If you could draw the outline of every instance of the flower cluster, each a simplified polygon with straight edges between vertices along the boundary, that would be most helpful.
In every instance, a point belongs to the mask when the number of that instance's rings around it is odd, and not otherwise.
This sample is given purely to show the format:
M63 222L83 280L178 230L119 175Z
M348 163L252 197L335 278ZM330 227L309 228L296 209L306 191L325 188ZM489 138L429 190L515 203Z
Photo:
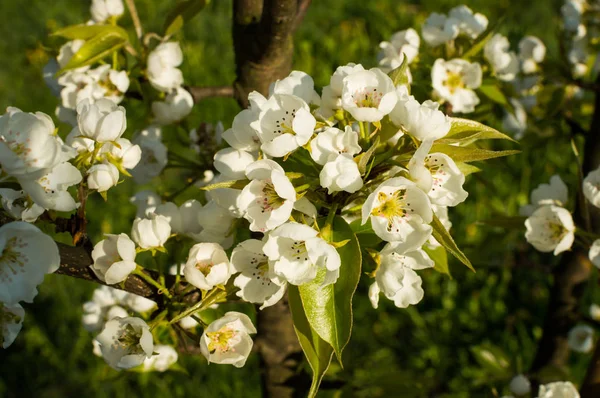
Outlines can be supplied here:
M594 49L594 44L598 39L598 18L600 11L594 1L582 0L565 0L564 4L561 9L563 20L564 37L568 52L566 55L568 61L571 66L571 72L574 78L583 78L590 73L594 74L598 72L600 66L595 58L596 52Z

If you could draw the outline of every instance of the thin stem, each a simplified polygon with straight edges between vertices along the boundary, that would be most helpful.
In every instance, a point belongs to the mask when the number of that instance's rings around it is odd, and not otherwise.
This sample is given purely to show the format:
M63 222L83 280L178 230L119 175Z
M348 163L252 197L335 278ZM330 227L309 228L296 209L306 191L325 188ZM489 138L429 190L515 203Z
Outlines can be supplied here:
M162 322L162 321L165 317L169 311L166 309L161 312L151 321L149 325L151 330L152 330Z
M153 286L157 288L160 293L165 295L167 298L172 299L172 296L166 287L155 280L149 275L144 272L144 268L138 265L134 271L133 270L133 274L138 276Z
M202 300L178 315L171 319L170 324L176 323L182 319L195 313L203 310L207 308L211 305L227 297L227 291L217 288L215 288L205 296Z
M200 317L194 314L192 314L191 317L193 319L201 325L202 325L203 328L205 328L209 325L207 323L203 321Z
M137 11L134 0L125 0L134 25L137 37L137 38L141 40L143 33L142 25L138 14Z

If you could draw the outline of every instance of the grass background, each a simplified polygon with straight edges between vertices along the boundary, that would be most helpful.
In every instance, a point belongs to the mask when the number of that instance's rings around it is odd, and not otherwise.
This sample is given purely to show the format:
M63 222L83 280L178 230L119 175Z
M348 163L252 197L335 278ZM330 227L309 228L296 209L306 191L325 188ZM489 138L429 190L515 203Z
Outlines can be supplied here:
M486 397L505 394L511 375L528 369L539 339L551 281L548 271L557 259L533 252L524 242L523 233L478 224L496 214L515 215L519 205L525 203L531 188L559 172L571 188L576 184L575 163L568 140L558 127L551 137L527 136L522 143L523 155L482 164L483 172L467 178L468 201L451 212L455 237L478 271L474 275L456 262L451 263L452 280L431 271L423 271L425 299L417 306L402 311L383 299L379 310L374 311L367 300L367 282L362 280L354 303L356 327L345 355L346 367L333 366L325 380L341 382L343 396L379 397L394 396ZM188 373L173 371L162 374L116 373L91 354L91 336L80 327L82 306L94 290L94 285L50 274L42 286L34 304L26 306L27 314L22 333L10 349L0 352L0 397L108 397L261 396L258 358L253 354L244 369L206 364L203 358L181 356L180 362ZM295 38L295 67L312 75L318 88L324 86L337 66L351 62L374 65L379 42L388 38L394 31L419 26L431 11L445 12L460 3L448 0L399 1L395 0L315 0ZM42 43L48 43L46 36L52 29L84 21L89 17L87 1L4 1L0 15L0 51L4 56L0 66L0 109L9 106L52 114L57 102L40 78L43 59ZM230 0L215 0L179 34L186 60L182 67L187 85L225 85L234 80ZM514 42L527 34L538 35L548 46L548 58L558 59L559 1L536 0L531 2L467 0L465 4L489 17L491 24L503 15L507 18L500 30ZM112 190L109 204L96 199L90 204L93 241L97 241L102 232L128 232L135 210L127 199L137 188L129 181ZM195 108L189 126L222 120L227 128L239 109L232 99L208 99ZM146 31L159 30L173 1L135 0ZM573 354L571 373L559 376L581 382L589 357ZM163 182L151 186L164 193L174 188ZM584 304L588 307L596 293L590 288ZM129 134L147 121L130 122ZM323 396L334 395L334 390L323 390Z

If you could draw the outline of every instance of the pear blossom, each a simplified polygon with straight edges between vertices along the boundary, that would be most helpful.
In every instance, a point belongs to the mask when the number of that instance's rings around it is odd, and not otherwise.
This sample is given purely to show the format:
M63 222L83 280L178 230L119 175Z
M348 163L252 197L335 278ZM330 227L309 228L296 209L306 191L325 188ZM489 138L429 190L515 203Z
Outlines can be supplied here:
M589 202L596 207L600 207L600 168L592 171L587 174L583 181L583 191L584 195Z
M363 226L370 218L374 232L382 239L401 246L407 251L414 250L424 244L429 238L432 232L431 223L433 214L429 198L415 183L403 177L396 177L382 183L369 195L362 208L362 222Z
M252 109L244 109L234 117L231 128L223 132L222 137L230 146L236 149L251 152L257 151L260 147L261 142L256 130L250 125L254 122L258 120L259 113L257 109L250 108Z
M21 329L25 314L24 310L20 304L9 305L0 301L0 345L5 349L9 347L14 341L18 335Z
M465 180L465 176L458 168L453 160L448 155L441 153L428 153L431 147L432 142L428 141L422 143L409 163L408 167L410 175L417 184L429 197L431 203L436 205L453 207L461 203L467 198L468 194L463 188Z
M423 38L427 44L433 47L436 47L457 37L459 33L459 22L457 19L449 17L445 15L434 12L428 16L422 27L422 34Z
M61 105L60 113L64 116L58 115L61 120L67 121L76 116L75 111L79 103L87 100L94 101L104 96L105 90L99 83L94 75L90 75L87 71L82 71L77 69L68 71L58 78L58 83L64 88L60 91Z
M233 237L231 233L232 224L235 219L227 209L220 206L213 200L210 200L203 208L199 210L199 220L202 230L198 235L198 239L205 242L211 242L220 244L225 248L229 248L233 241Z
M522 374L519 374L512 379L509 385L509 388L512 393L518 396L522 396L531 393L531 383L527 377Z
M194 103L192 95L185 89L181 87L177 87L167 95L164 101L156 101L152 103L152 111L155 118L155 122L161 125L166 125L178 122L189 115L193 107Z
M192 199L185 202L179 207L172 202L168 202L157 206L153 212L153 213L167 217L168 219L173 233L193 236L200 233L203 230L199 220L200 213L202 209L202 204L194 199Z
M574 385L570 382L555 382L539 386L538 398L581 398L577 390Z
M126 70L120 71L112 69L110 65L105 64L93 69L88 69L83 72L83 76L74 75L71 80L65 78L67 85L74 83L74 78L83 79L80 83L87 84L85 87L81 84L76 87L72 87L60 95L64 95L63 100L68 102L67 104L63 103L63 105L69 108L75 108L79 101L86 99L93 101L103 98L111 100L116 104L120 103L129 87L130 81Z
M522 206L519 211L521 215L530 216L539 206L552 204L558 206L564 206L568 200L568 189L566 185L562 180L559 175L553 175L550 179L549 184L541 184L531 192L529 205Z
M564 28L568 31L576 32L579 26L580 26L585 5L585 1L581 0L566 0L564 4L561 8L561 13L563 18Z
M104 163L100 164L97 164L91 167L88 171L87 184L90 189L94 189L100 192L105 192L112 187L117 185L119 178L119 172L117 168L113 165L109 163Z
M146 358L151 358L154 347L153 338L148 325L142 319L133 317L122 318L118 317L110 320L106 323L103 330L96 338L100 345L101 352L104 359L113 369L129 369L142 364Z
M168 162L168 152L167 147L161 142L161 129L155 126L150 126L143 130L134 137L132 143L139 146L142 152L141 158L138 164L130 171L135 181L140 184L149 182L153 178L160 174Z
M435 140L444 137L449 131L451 127L450 120L442 111L438 110L439 103L428 100L420 104L413 96L408 94L408 90L405 86L401 86L396 89L398 98L398 102L390 114L390 120L396 125L401 127L412 136L421 141L430 140Z
M502 121L502 129L507 132L512 133L517 140L523 137L523 135L527 128L527 113L521 101L515 98L510 98L509 100L514 110L514 114L507 110L504 111L504 115Z
M321 106L318 112L325 118L329 118L333 116L336 110L342 108L342 103L341 99L343 88L343 79L347 76L360 71L364 71L364 67L360 64L348 63L347 65L339 66L330 78L330 84L322 89Z
M34 202L23 190L18 191L7 188L0 188L0 202L3 208L9 215L18 220L21 220L27 222L35 222L40 215L44 213L45 209Z
M291 214L296 197L296 192L282 167L272 160L264 159L253 163L246 168L246 175L250 182L243 189L237 200L237 206L250 223L250 230L261 232L271 230L287 221Z
M153 355L150 357L145 359L143 363L143 367L145 371L153 371L164 372L169 369L172 365L176 363L178 359L178 353L172 346L168 345L154 345Z
M564 251L568 250L573 245L575 226L571 214L564 208L553 205L542 205L524 222L527 230L525 236L528 242L534 246L537 250L544 252L552 252L557 255Z
M374 122L378 121L391 112L395 105L397 100L394 84L389 76L376 67L369 70L360 71L347 75L343 80L343 85L341 97L342 107L347 111L358 121Z
M55 272L59 268L60 258L57 246L53 239L43 233L36 227L25 222L16 221L0 226L0 302L7 304L15 304L21 301L30 303L37 294L37 285L41 284L46 274Z
M178 42L167 42L159 45L148 55L147 69L148 79L154 88L160 91L168 92L174 89L178 89L183 83L183 76L181 72L177 67L183 62L183 54Z
M125 108L117 105L110 100L102 98L92 103L88 100L83 101L77 105L78 121L79 129L82 135L101 143L115 141L120 138L127 126Z
M82 181L82 176L80 171L70 163L66 162L56 166L47 174L36 180L31 180L25 179L20 181L22 188L37 205L44 209L68 212L76 209L78 205L72 196L67 190L71 186L78 184Z
M46 114L39 112L34 114L23 112L16 108L8 108L6 113L0 117L0 164L5 173L20 179L38 179L48 173L56 166L76 156L76 150L66 145L54 135L55 126L51 118Z
M267 155L274 157L281 157L286 155L301 146L305 145L311 138L316 124L316 120L312 115L308 106L305 101L300 98L293 95L281 94L273 94L262 107L257 120L251 123L251 127L255 129L262 143L261 148Z
M103 146L101 150L101 154L110 155L111 160L117 162L119 166L125 169L134 169L140 161L142 156L142 151L139 145L133 144L128 139L120 138L113 143L109 143Z
M156 207L161 204L161 197L153 191L145 190L136 193L130 198L130 202L136 206L137 210L136 214L136 218L144 218L153 213Z
M57 63L58 63L59 69L64 68L71 59L79 50L85 43L85 40L73 40L67 42L60 47L59 52L56 59ZM90 66L88 66L76 69L86 71Z
M379 62L379 66L384 72L388 72L399 67L403 63L405 55L410 65L419 53L420 39L418 34L414 29L410 28L395 33L391 36L390 41L381 42L379 46L381 50L380 54L378 56Z
M118 235L107 234L105 239L96 244L91 255L94 262L91 267L98 278L110 285L119 283L123 281L135 270L136 266L135 260L136 256L135 244L126 234L122 233Z
M447 61L441 59L437 59L434 64L431 72L433 88L440 97L450 103L454 112L461 113L469 113L474 111L475 107L481 101L473 90L481 86L482 76L482 72L480 64L476 62L472 63L462 59L454 59Z
M244 213L239 209L238 204L239 197L242 191L241 189L229 188L219 188L206 192L206 197L230 213L232 217L237 218L242 217ZM216 183L232 180L219 173L211 182Z
M521 61L521 67L523 72L527 74L536 72L538 69L538 65L544 60L546 53L546 47L540 39L534 36L525 36L519 43L519 57Z
M43 68L42 72L44 81L51 92L54 96L59 97L62 86L60 85L55 77L57 73L60 69L60 67L56 59L50 58L46 64Z
M136 218L133 223L131 234L133 240L141 249L153 249L162 247L171 235L171 227L168 218L164 216L152 214L149 219L144 219Z
M216 124L208 123L201 123L200 128L190 130L189 137L191 143L190 146L195 152L199 154L206 150L205 146L207 141L213 142L217 145L221 145L223 140L224 128L222 122L218 121Z
M304 72L294 70L285 78L272 83L269 89L269 95L278 94L284 94L297 96L307 103L316 105L320 105L320 98L314 87L314 82L312 77Z
M260 308L261 310L276 303L282 298L285 293L287 285L286 281L277 276L274 272L272 264L269 264L268 258L263 252L264 242L256 239L251 239L240 243L233 251L231 257L231 264L235 272L241 273L234 279L234 285L241 289L235 294L246 302L263 304Z
M112 17L120 17L124 12L124 6L122 0L92 0L90 10L93 20L98 23L101 23Z
M307 225L294 222L289 222L280 226L268 234L266 242L263 248L263 252L273 264L273 270L276 275L294 285L301 285L313 281L321 269L324 271L322 286L334 283L338 279L341 262L339 254L334 247L318 236L318 232Z
M354 193L363 187L363 182L357 163L349 156L342 154L325 164L320 173L320 185L323 187L328 189L328 193L343 191L350 193Z
M83 305L82 326L89 332L96 332L101 330L106 322L116 317L128 317L129 315L126 309L119 305L120 303L119 297L114 293L115 289L105 286L101 286L94 291L92 299Z
M498 79L505 81L513 81L519 72L519 60L516 54L509 50L510 44L507 38L500 34L495 34L486 44L484 48L484 56L491 66Z
M253 341L248 334L255 334L256 330L248 316L242 313L230 311L220 318L211 323L204 331L200 339L200 344L201 352L209 362L221 364L230 364L238 368L243 367L252 349Z
M590 307L589 312L590 317L594 320L599 322L600 318L600 306L596 304L592 304Z
M568 336L568 344L570 349L577 352L583 353L587 353L591 352L594 346L594 342L593 337L594 333L593 328L587 325L577 325L570 330Z
M245 171L248 166L256 160L255 156L248 152L229 147L218 151L214 156L214 167L223 175L228 178L237 180L245 178Z
M361 152L362 149L358 143L358 132L354 130L351 126L346 126L344 132L338 129L333 127L328 128L317 134L310 144L310 152L313 160L320 165L324 165L329 161L336 159L341 154L345 154L351 157Z
M421 287L422 281L420 277L414 270L417 270L434 267L434 263L424 251L419 249L401 254L395 251L393 245L388 244L380 254L380 264L375 277L375 281L369 289L369 297L374 308L378 308L379 294L381 292L389 299L393 301L396 307L403 308L417 304L422 300L424 293Z
M184 270L184 274L187 281L198 288L204 290L209 290L218 285L223 285L227 283L232 272L231 265L227 256L221 245L214 243L198 243L191 248L188 257Z
M598 239L594 241L590 247L588 256L589 256L590 261L598 268L600 268L600 239Z
M147 298L130 293L121 291L114 291L119 299L119 303L132 310L138 313L145 313L151 311L157 307L157 303ZM119 293L123 293L120 296Z
M460 5L451 9L448 14L449 18L452 18L458 21L459 36L464 36L470 39L475 39L488 28L488 19L483 14L477 13L474 14L472 10L465 5Z

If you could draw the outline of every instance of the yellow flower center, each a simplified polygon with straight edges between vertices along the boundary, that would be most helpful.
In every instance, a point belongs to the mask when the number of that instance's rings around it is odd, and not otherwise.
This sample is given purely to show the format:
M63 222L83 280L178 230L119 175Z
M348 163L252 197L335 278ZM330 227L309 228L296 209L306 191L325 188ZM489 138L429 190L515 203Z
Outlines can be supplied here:
M264 187L262 191L264 195L259 199L259 203L263 208L262 212L274 210L278 208L283 204L285 200L278 195L276 191L272 182L267 182Z
M28 260L23 249L28 245L16 237L12 237L7 240L4 248L0 254L0 281L5 282L11 282L13 277L19 273L24 272L24 268ZM15 250L20 249L22 250Z
M141 332L137 332L131 324L127 324L118 337L115 342L117 347L125 348L129 354L133 354L134 355L143 353L143 350L140 345L140 341L142 334Z
M446 79L443 83L449 90L452 94L458 89L464 88L465 86L462 75L459 73L452 72L448 72L447 75Z
M231 349L230 344L230 340L236 336L236 331L229 326L225 326L219 330L215 332L207 332L206 335L210 341L208 345L209 352L212 354L216 351L222 352L226 352Z
M200 271L205 277L207 277L215 263L203 261L196 263L196 269Z
M376 88L371 89L364 89L354 94L353 97L356 105L361 108L377 108L381 102L382 94L377 92Z
M388 222L387 228L388 232L399 232L399 228L397 224L401 219L405 217L408 212L414 212L414 210L410 208L410 203L405 203L406 189L401 189L389 195L383 192L379 192L377 198L379 205L371 211L371 216L384 217Z

